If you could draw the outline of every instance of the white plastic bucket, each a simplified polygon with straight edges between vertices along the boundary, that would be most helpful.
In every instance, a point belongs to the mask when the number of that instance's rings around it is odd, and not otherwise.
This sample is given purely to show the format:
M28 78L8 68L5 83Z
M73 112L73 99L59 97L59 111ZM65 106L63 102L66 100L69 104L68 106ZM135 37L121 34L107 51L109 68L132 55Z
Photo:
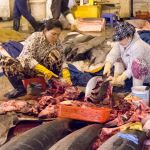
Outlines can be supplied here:
M132 95L136 96L142 99L144 101L142 102L149 106L149 88L146 86L135 86L133 87L132 88Z
M31 13L34 18L38 21L39 21L43 20L46 16L46 0L29 0L30 7L31 9Z

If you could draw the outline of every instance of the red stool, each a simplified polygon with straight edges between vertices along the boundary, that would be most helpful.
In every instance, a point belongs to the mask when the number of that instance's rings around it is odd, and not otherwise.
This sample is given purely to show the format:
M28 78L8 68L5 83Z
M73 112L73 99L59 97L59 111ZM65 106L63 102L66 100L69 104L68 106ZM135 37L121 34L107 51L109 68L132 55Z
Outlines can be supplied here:
M28 84L33 83L40 83L42 86L43 90L46 90L46 83L44 78L42 77L38 77L34 78L26 79L22 80L23 83L25 88L27 89Z

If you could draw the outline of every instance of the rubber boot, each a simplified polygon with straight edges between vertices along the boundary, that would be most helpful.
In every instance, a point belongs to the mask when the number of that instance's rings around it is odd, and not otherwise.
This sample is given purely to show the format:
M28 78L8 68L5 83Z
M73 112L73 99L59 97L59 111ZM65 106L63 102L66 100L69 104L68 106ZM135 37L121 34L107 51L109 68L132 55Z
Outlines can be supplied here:
M20 27L20 19L14 19L13 22L13 29L16 31L18 31Z
M14 77L8 77L8 79L14 88L14 90L4 95L7 96L8 99L11 99L26 95L26 93L27 93L25 88L23 84L21 79L17 79L17 76L12 76Z

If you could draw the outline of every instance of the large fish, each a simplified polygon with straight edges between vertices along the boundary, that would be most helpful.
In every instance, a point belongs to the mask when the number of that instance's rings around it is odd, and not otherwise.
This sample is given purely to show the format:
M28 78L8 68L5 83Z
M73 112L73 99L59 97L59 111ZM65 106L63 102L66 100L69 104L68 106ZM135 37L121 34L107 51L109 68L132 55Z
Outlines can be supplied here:
M59 140L61 139L69 133L70 123L73 121L69 119L60 119L60 118L53 121L45 123L28 131L24 133L19 136L17 136L11 140L6 143L6 144L1 147L0 146L0 150L47 150Z
M89 150L94 139L97 137L98 133L102 127L102 125L100 124L91 124L93 125L89 125L74 132L70 134L56 143L56 144L52 146L49 150Z
M75 45L71 51L68 55L67 58L67 60L72 60L70 59L75 60L77 61L78 54L79 55L83 54L83 55L91 50L96 47L100 45L105 41L105 37L103 37L97 36L99 37L94 37L94 38L86 42L80 43Z
M117 134L113 136L104 142L97 150L141 150L143 145L143 143L146 138L146 136L144 132L136 130L126 130L128 131L120 132Z
M78 35L73 38L70 36L67 38L67 36L63 42L63 47L65 55L66 55L70 52L71 52L74 47L78 44L84 42L86 42L92 39L93 38L95 38L93 36L80 34Z

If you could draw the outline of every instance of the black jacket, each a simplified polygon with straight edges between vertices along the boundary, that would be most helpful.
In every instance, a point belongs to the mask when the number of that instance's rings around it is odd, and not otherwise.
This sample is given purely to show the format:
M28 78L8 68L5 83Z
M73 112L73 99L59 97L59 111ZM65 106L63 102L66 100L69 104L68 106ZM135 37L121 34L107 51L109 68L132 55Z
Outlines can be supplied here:
M68 6L69 0L52 0L51 10L53 18L58 19L59 18L61 13L65 16L69 13L70 13L70 10Z

